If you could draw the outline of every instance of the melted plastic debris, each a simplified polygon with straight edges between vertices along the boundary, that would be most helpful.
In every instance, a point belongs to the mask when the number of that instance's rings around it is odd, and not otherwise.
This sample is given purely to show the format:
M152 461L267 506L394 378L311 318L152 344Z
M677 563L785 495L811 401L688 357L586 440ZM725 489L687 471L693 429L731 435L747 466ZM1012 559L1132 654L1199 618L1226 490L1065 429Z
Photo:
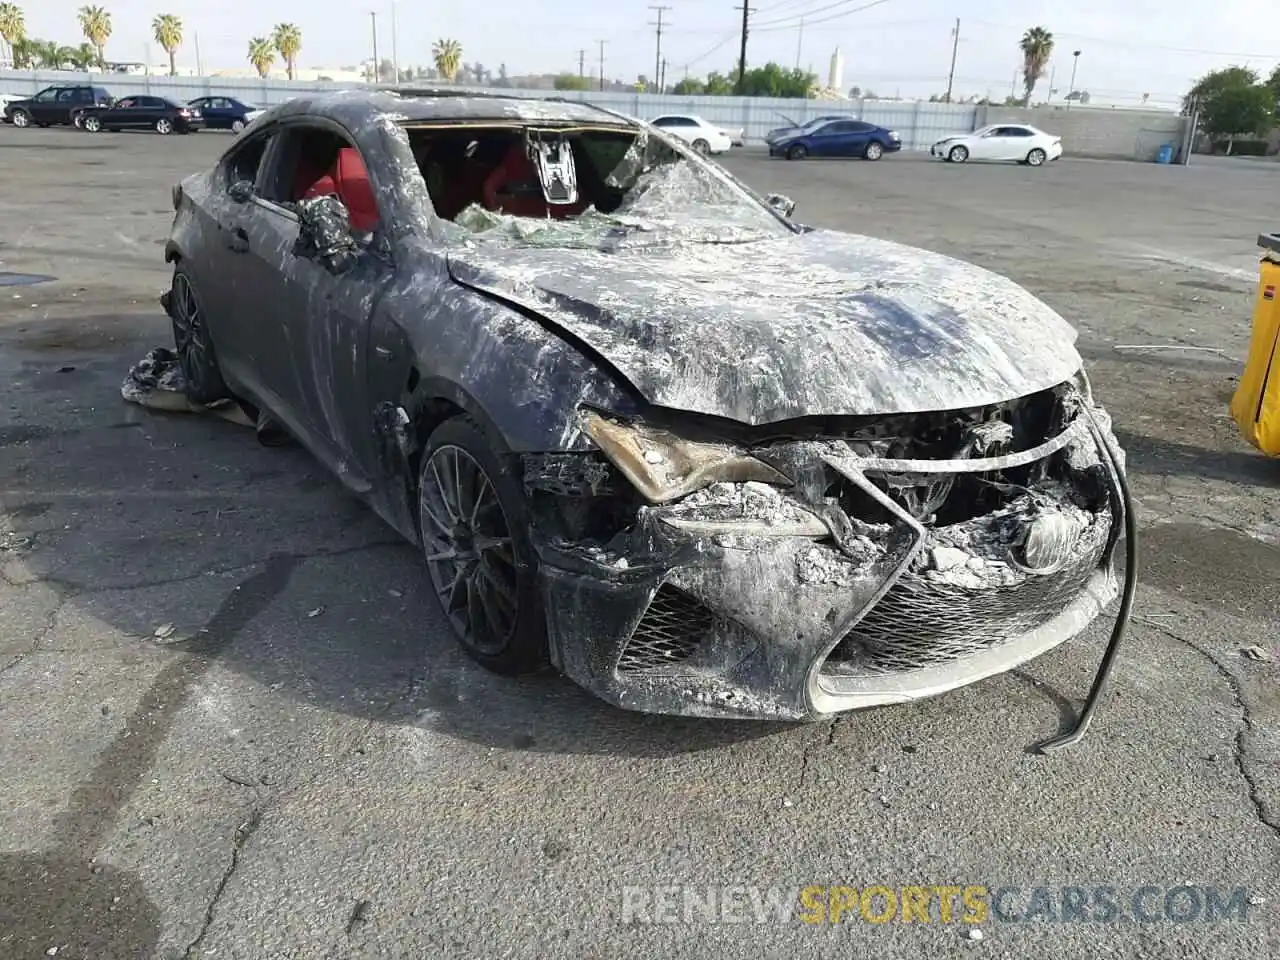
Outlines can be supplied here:
M917 561L927 579L975 589L1020 581L1047 556L1061 555L1061 545L1083 542L1083 536L1103 515L1094 515L1074 502L1070 488L1059 484L1046 484L1026 492L998 510L968 522L932 529L930 543ZM1013 560L1014 552L1025 545L1027 549L1027 567ZM1033 529L1038 534L1030 544L1027 537Z
M1013 425L1007 421L999 420L992 420L972 426L969 430L969 436L973 453L979 456L988 456L996 454L1005 448L1012 442L1014 435Z
M229 421L248 426L254 425L238 405L231 401L223 401L207 406L194 403L185 395L185 380L176 354L170 348L158 347L152 349L132 367L121 385L121 396L127 401L147 408L175 412L208 413Z
M831 548L815 545L796 554L796 574L800 582L809 584L832 583L842 585L852 583L858 573L859 567Z
M671 505L664 510L665 515L677 518L719 522L730 521L750 521L770 526L786 524L802 524L812 519L813 515L774 486L753 481L742 483L715 483Z
M300 228L295 250L296 255L317 257L329 268L339 272L358 256L359 246L352 233L348 209L336 196L327 195L298 201L296 207L300 223Z

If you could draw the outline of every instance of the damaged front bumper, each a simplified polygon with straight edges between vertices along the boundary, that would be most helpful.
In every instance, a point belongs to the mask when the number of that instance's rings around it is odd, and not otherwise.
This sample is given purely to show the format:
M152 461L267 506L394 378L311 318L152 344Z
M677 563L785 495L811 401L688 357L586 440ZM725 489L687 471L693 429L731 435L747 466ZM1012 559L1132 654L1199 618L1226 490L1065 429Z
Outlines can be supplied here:
M553 661L566 675L612 703L639 711L726 718L816 719L836 712L929 697L1014 668L1081 632L1118 593L1113 561L1125 508L1116 469L1100 447L1111 439L1108 417L1082 394L1071 397L1077 414L1037 443L987 446L982 455L902 458L891 444L826 438L781 443L750 451L798 480L787 488L752 481L713 484L670 503L641 505L624 528L611 537L565 536L535 495L555 473L546 458L526 458L525 479L530 492Z

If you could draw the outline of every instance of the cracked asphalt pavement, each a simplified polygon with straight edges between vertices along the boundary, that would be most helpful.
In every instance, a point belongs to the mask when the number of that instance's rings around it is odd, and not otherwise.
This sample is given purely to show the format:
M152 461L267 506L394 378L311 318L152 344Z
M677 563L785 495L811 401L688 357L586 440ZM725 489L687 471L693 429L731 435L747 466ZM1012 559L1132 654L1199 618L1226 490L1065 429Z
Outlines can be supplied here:
M1226 410L1248 337L1255 239L1274 194L1275 166L1247 161L1183 168L1065 160L1045 168L935 165L912 155L865 162L784 163L746 152L725 162L758 188L791 194L803 221L897 239L970 259L1014 277L1077 324L1097 392L1114 414L1140 510L1144 562L1134 625L1092 732L1078 748L1047 758L1028 748L1069 721L1090 681L1109 623L1014 673L932 700L801 727L641 717L605 706L554 675L516 681L488 675L459 654L429 596L420 558L298 448L265 449L245 427L195 416L154 414L123 402L118 387L132 361L171 337L156 299L169 280L162 258L171 182L212 160L230 139L214 133L168 138L0 128L0 270L56 277L0 293L0 770L0 956L93 958L634 957L884 956L1260 957L1280 943L1280 700L1276 645L1280 470L1238 440ZM839 925L701 911L661 913L656 885L793 891L807 886L1113 887L1122 906L1142 886L1246 888L1247 920L985 921L980 942L965 923L869 923L854 910ZM655 896L647 913L625 909L624 890Z

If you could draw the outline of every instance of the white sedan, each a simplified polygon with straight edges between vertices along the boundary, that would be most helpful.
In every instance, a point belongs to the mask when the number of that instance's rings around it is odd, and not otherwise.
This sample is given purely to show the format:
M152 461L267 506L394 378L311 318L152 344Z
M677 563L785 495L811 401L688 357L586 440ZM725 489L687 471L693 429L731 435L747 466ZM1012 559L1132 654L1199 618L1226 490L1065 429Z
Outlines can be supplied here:
M964 162L968 160L1011 161L1037 166L1062 157L1063 151L1061 138L1029 125L1015 124L995 124L983 127L971 133L947 137L935 142L930 149L931 156L953 162Z
M715 126L696 115L663 115L649 122L692 145L694 149L703 154L718 154L728 152L734 144L734 136Z

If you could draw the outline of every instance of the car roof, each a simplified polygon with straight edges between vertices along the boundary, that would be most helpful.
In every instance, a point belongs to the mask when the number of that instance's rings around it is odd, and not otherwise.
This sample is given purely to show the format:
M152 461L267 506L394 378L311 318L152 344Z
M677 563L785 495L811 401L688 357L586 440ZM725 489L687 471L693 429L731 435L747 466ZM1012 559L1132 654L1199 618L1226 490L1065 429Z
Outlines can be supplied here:
M357 90L298 96L274 107L271 112L277 118L311 114L327 116L350 125L358 125L379 114L388 115L401 122L462 121L588 123L635 127L635 122L621 115L584 103L560 99L478 94L436 89L402 90L398 92Z

